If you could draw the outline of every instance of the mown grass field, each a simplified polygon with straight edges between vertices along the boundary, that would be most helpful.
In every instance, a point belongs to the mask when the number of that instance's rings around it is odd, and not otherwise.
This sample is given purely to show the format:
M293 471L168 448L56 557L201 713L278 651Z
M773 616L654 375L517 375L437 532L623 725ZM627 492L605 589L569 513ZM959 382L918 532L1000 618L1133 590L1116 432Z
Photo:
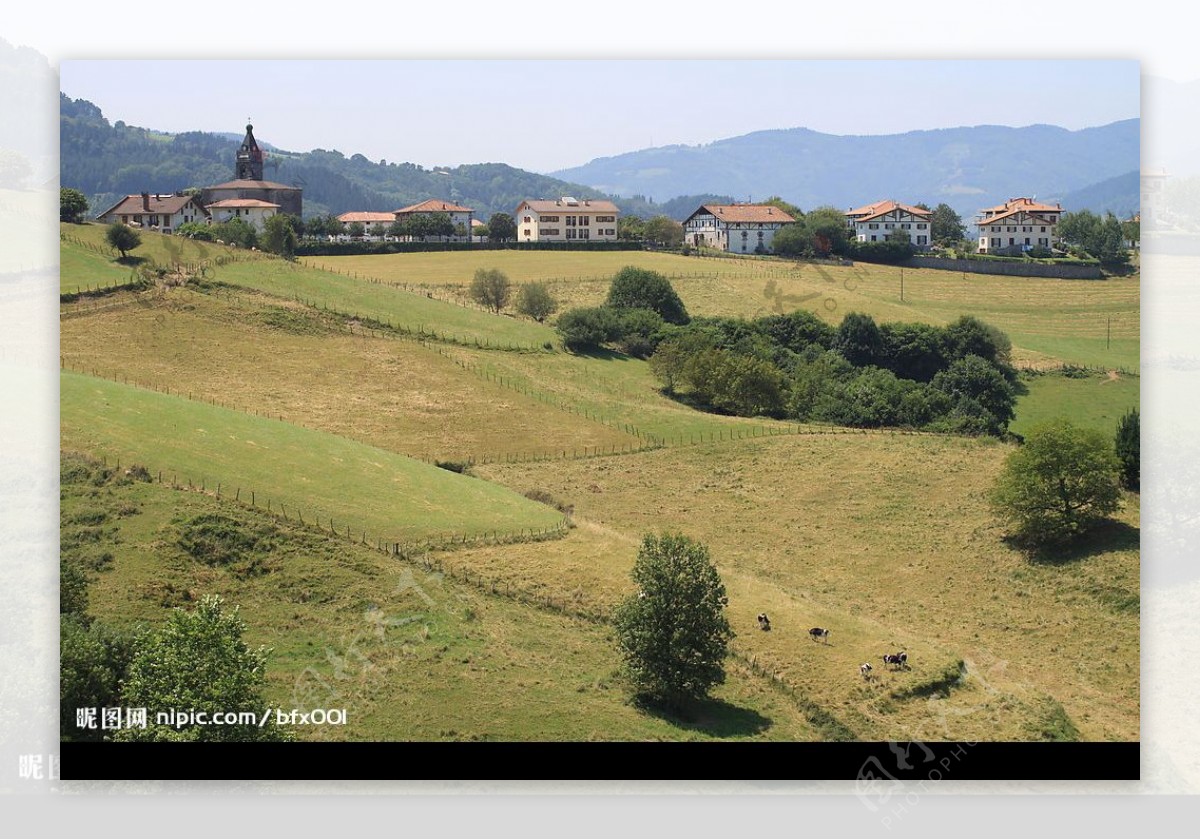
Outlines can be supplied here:
M475 535L555 528L563 517L557 511L499 487L399 455L333 435L205 403L175 393L167 394L64 370L60 384L61 445L129 466L135 462L175 483L214 488L220 483L226 495L255 493L258 505L284 506L291 516L350 530L352 537L365 533L372 543L417 541L455 534Z
M306 740L704 740L708 739L813 740L819 735L789 699L733 663L727 681L691 721L682 722L647 713L630 704L605 627L512 601L339 538L320 534L226 500L114 476L104 481L97 466L68 455L63 460L62 539L67 550L85 549L97 560L90 591L90 613L108 625L123 628L158 625L174 607L191 609L203 594L221 594L247 623L246 642L269 647L267 701L282 708L346 708L348 725L296 727L297 736ZM209 565L185 551L180 537L214 517L258 542L232 562Z
M1027 392L1018 398L1016 406L1016 418L1010 425L1011 431L1023 435L1036 425L1062 417L1068 418L1078 425L1096 429L1107 435L1114 435L1120 418L1129 410L1140 408L1140 377L1115 374L1085 374L1075 378L1052 371L1041 374L1026 375L1022 380Z
M631 448L642 444L637 437L487 379L469 374L435 349L404 338L389 340L347 332L346 319L259 295L200 294L176 288L156 297L124 293L107 300L106 307L83 317L62 320L61 350L65 365L152 386L186 382L192 395L243 410L257 411L315 429L426 460L477 461L514 456L547 456L587 449Z
M1034 560L1010 547L984 498L1012 445L988 440L814 427L701 413L662 395L645 362L613 354L581 356L541 347L550 327L439 301L388 285L258 256L218 266L205 288L116 294L62 306L63 363L98 374L62 374L62 447L166 472L223 498L139 483L104 489L138 510L100 529L114 558L92 586L97 613L115 621L160 621L164 610L215 590L242 604L258 641L277 647L272 696L293 693L301 675L320 691L334 690L359 712L354 728L303 737L404 738L672 738L1113 740L1138 738L1138 497L1131 494L1116 521L1086 546L1052 562ZM906 271L903 304L884 267L832 268L632 254L501 253L530 278L568 276L566 259L605 257L573 276L600 277L634 257L664 259L657 271L683 263L723 274L673 280L692 314L750 315L808 307L834 323L855 308L881 319L945 323L967 312L1010 331L1018 362L1136 368L1137 279L1078 283ZM606 627L569 614L604 614L630 591L629 573L642 535L670 528L708 543L728 588L735 639L730 682L692 723L666 721L629 704ZM1137 376L1027 376L1013 431L1060 414L1108 432L1139 396ZM551 528L563 520L557 507L574 509L574 526L559 540L440 548L429 557L448 571L431 603L395 586L388 574L433 583L427 571L352 542L435 539L446 534ZM177 532L206 511L275 529L257 564L214 569L181 555ZM428 266L430 290L457 295L469 255L451 253L362 258ZM462 461L489 451L545 461L475 465L475 477L457 475L404 456ZM553 282L566 305L600 302L607 280ZM463 339L422 343L357 323L366 317ZM229 501L238 488L256 490L257 504L287 505L287 522ZM375 667L341 678L335 660L353 643ZM661 449L576 459L576 449L623 450L645 442L635 432L663 440ZM1112 348L1101 353L1083 325L1113 315ZM427 624L381 631L375 620L416 610ZM911 670L884 670L879 656L907 649ZM805 631L814 624L833 628L829 646L812 643ZM555 609L533 608L513 596L549 599ZM74 521L64 499L64 537L88 517ZM489 349L504 342L533 347L533 353ZM774 630L761 633L754 617L766 610ZM864 682L857 669L872 661L877 679ZM1129 314L1133 328L1119 334L1117 320Z
M738 648L774 668L864 738L886 737L901 725L936 740L939 718L927 704L886 702L889 692L912 690L961 658L968 666L962 690L940 691L955 737L1035 739L1041 711L1057 701L1086 740L1138 737L1138 499L1129 494L1118 522L1088 550L1043 565L1008 547L984 497L1010 445L991 442L901 435L784 437L662 450L621 457L548 465L498 465L481 468L481 474L521 491L538 488L574 506L578 527L564 542L522 550L494 546L456 554L452 562L477 564L480 572L540 581L558 597L610 605L622 594L637 541L643 533L676 528L709 544L729 589ZM894 648L908 650L912 672L885 675L883 684L865 690L855 667ZM808 626L834 627L830 649L809 642ZM758 633L753 618L764 609L773 619L770 634Z

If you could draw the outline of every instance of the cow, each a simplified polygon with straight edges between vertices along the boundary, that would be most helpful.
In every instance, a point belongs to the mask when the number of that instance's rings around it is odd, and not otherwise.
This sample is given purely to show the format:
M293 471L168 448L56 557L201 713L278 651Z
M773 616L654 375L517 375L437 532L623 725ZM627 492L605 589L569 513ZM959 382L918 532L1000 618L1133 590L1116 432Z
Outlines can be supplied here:
M872 665L869 663L862 663L860 666L860 672L865 679L869 680L871 677Z
M830 629L815 627L810 629L809 633L810 637L814 642L821 638L827 645L830 632Z
M766 631L770 631L771 628L769 619L766 613L760 613L757 617L758 622L761 630Z
M907 655L904 651L894 654L883 654L882 659L885 665L894 665L898 669L907 667Z

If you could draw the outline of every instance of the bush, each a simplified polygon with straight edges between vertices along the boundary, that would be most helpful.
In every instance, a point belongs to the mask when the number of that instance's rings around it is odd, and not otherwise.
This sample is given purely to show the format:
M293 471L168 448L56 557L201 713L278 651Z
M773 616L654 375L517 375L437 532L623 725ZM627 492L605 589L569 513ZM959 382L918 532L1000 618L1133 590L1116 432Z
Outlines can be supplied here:
M182 236L190 239L210 242L214 241L218 238L210 226L194 222L188 222L179 226L175 231L176 235Z
M870 315L856 312L848 312L844 317L835 334L832 349L840 353L852 364L858 367L863 367L877 364L883 353L883 338L879 328Z
M1015 415L1015 405L1016 395L1013 387L996 366L979 356L969 355L953 362L947 370L939 372L932 381L932 387L943 393L957 404L966 399L974 402L986 412L986 416L978 415L969 403L963 403L958 407L966 409L968 416L977 416L984 421L985 430L992 434L1002 434Z
M1023 445L1009 456L990 498L996 514L1015 525L1014 536L1019 541L1035 546L1058 545L1077 539L1119 508L1121 466L1109 440L1099 431L1077 427L1067 420L1059 420L1037 427L1028 434Z
M88 201L82 192L72 188L60 187L60 221L70 223L81 223L89 209Z
M614 309L607 307L574 308L561 314L557 320L556 327L567 349L576 353L599 349L605 344L616 339L619 334L619 317Z
M889 264L895 264L904 262L913 257L916 252L914 246L909 242L892 241L872 242L863 242L851 241L848 247L848 257L866 262Z
M476 271L469 290L470 297L476 302L498 314L507 305L511 292L511 284L507 275L498 269L480 269Z
M1140 491L1140 414L1138 409L1132 409L1123 416L1118 423L1115 440L1115 451L1121 466L1122 483L1128 490Z
M657 313L665 322L673 324L685 324L691 321L681 300L667 279L657 272L629 266L622 269L614 276L606 303L608 307L631 309L648 309Z
M645 359L650 357L655 351L658 341L657 337L664 325L662 318L655 312L647 309L617 310L616 333L613 340L621 352L634 357Z
M622 602L615 611L614 625L625 672L639 693L674 708L706 696L711 689L725 681L724 661L734 634L723 612L728 603L725 588L705 546L682 535L645 536L631 574L637 591Z
M115 707L121 705L120 684L125 678L137 644L137 636L116 632L96 622L88 623L79 616L63 615L60 619L60 733L63 741L100 740L106 732L99 728L94 730L77 726L76 709Z
M541 322L557 310L557 302L543 283L533 282L521 285L516 301L516 309L520 313Z
M106 234L106 240L109 245L120 253L122 259L126 258L127 254L141 245L141 238L140 233L127 225L115 221L107 227Z

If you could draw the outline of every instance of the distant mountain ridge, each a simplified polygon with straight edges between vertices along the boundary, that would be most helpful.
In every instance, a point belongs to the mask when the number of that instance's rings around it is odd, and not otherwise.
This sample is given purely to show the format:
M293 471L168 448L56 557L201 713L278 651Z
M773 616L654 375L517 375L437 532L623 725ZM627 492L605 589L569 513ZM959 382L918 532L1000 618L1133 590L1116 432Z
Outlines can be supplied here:
M696 146L666 146L625 153L550 173L554 177L581 183L611 194L661 196L710 192L732 194L742 201L777 195L805 209L826 204L846 208L889 197L905 202L948 203L967 219L982 207L996 205L1011 197L1036 194L1042 200L1057 200L1077 190L1140 168L1140 120L1136 118L1074 131L1046 124L1023 127L983 126L916 131L891 135L830 135L803 128L761 131Z

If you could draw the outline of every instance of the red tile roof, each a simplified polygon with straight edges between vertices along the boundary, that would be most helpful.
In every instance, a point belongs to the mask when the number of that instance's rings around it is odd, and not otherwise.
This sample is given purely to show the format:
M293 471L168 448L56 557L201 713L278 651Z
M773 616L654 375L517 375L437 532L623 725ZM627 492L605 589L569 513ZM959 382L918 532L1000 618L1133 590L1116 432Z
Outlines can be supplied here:
M1061 204L1052 205L1039 203L1033 199L1024 197L1010 199L1002 205L984 209L980 212L984 214L993 213L1005 213L1015 210L1025 210L1031 212L1062 212Z
M552 212L571 213L597 213L616 214L620 212L613 202L605 200L583 199L572 199L568 201L561 199L543 199L523 201L517 208L518 213L526 207L535 212L542 213Z
M269 202L256 199L226 199L207 205L208 209L217 208L221 209L230 208L280 208L279 204Z
M173 194L166 195L156 194L147 194L144 201L143 194L127 195L110 208L99 214L96 218L101 218L111 214L120 215L156 214L163 215L173 215L181 211L192 200L192 196ZM197 201L195 205L202 212L206 212ZM145 209L148 202L149 209Z
M734 204L730 205L706 204L697 209L691 216L694 216L702 211L706 211L715 217L724 221L739 223L769 223L773 222L784 223L795 222L794 218L779 208L772 205Z
M395 214L390 212L352 211L341 214L337 217L339 221L348 224L357 222L366 224L383 223L390 223L395 221Z
M875 202L861 207L848 210L845 215L854 221L859 222L875 218L897 210L908 214L925 218L931 218L932 213L918 207L907 205L889 199Z
M431 199L394 211L397 214L422 213L446 212L447 213L472 213L473 209L440 200Z
M203 188L207 190L234 189L260 189L289 190L300 191L302 188L284 184L262 180L239 179Z

